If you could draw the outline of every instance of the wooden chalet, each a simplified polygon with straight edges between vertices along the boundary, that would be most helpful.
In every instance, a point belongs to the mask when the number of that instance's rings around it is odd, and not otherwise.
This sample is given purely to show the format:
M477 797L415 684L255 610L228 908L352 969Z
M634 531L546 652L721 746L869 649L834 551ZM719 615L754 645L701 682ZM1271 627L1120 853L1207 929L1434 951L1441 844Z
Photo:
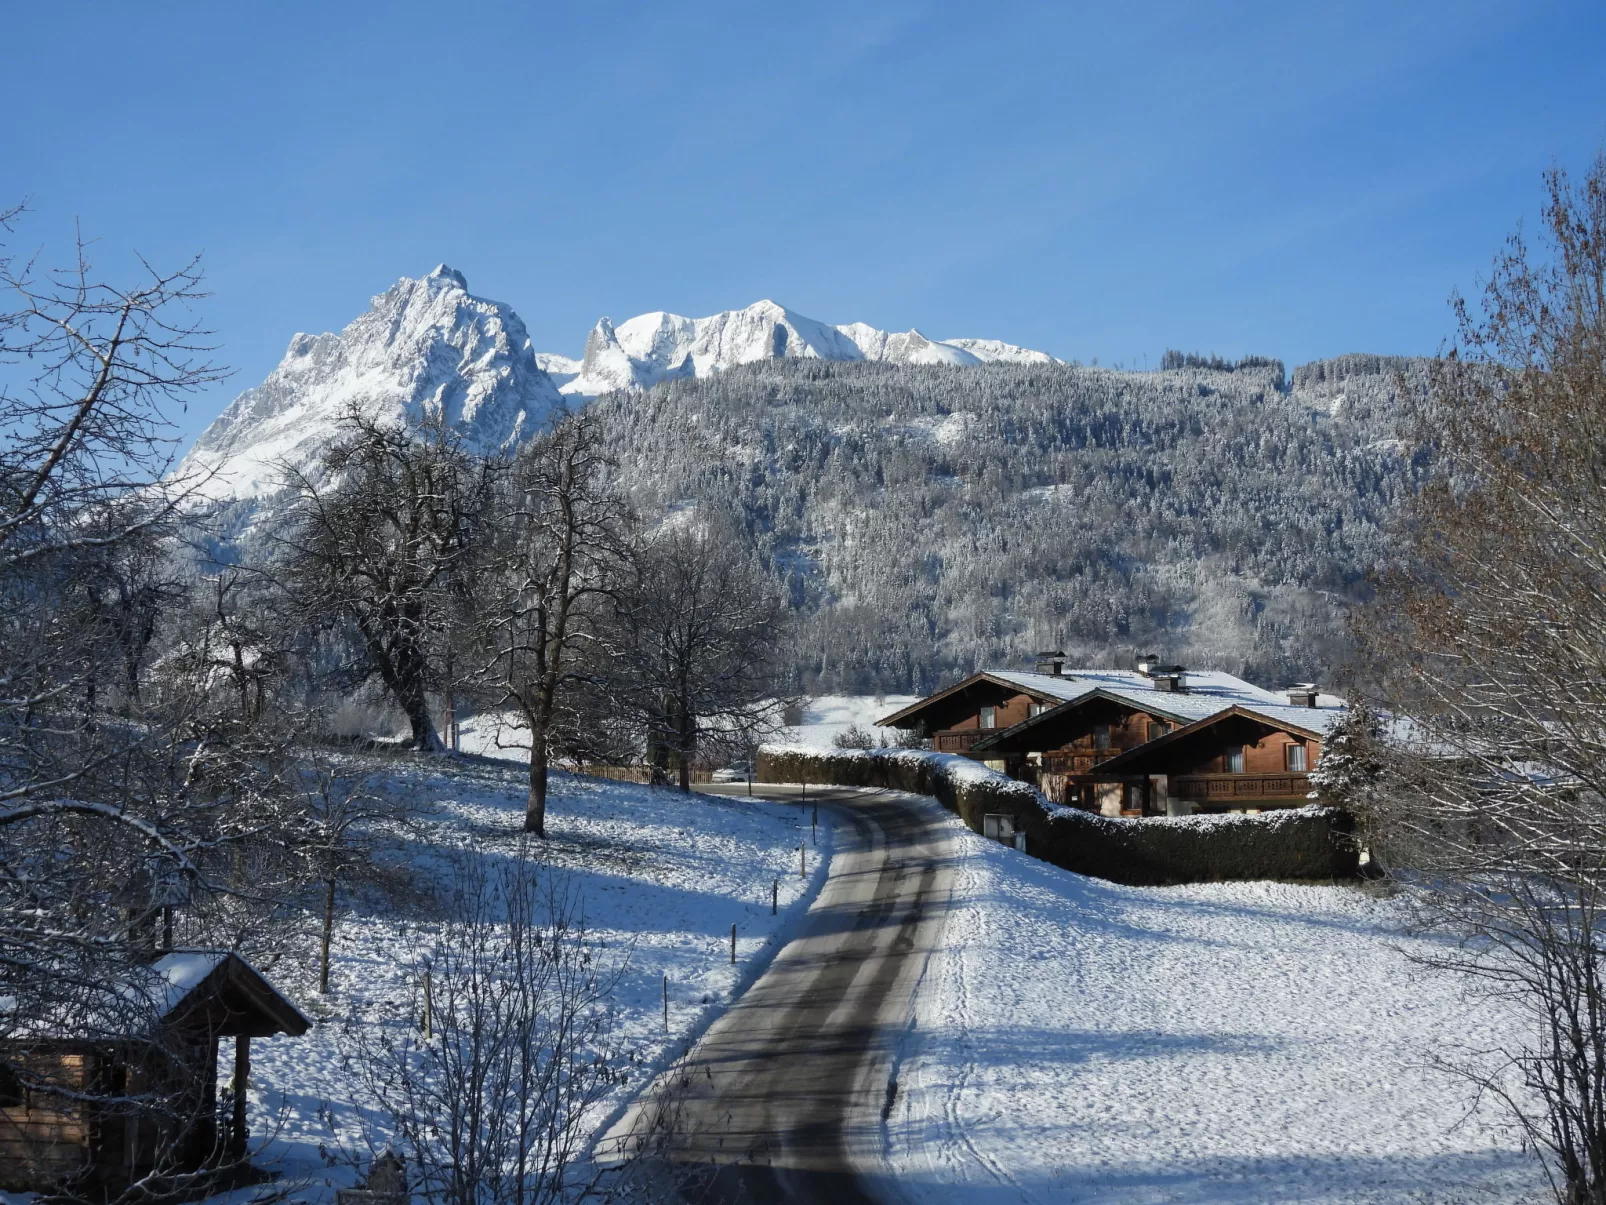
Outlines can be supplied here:
M1309 773L1319 761L1327 732L1342 713L1340 709L1297 706L1235 705L1112 757L1098 768L1101 774L1124 782L1145 781L1166 801L1165 810L1174 814L1248 812L1307 805L1310 791Z
M1182 729L1238 707L1302 712L1320 729L1336 711L1313 686L1299 685L1280 695L1219 671L1191 671L1151 656L1140 659L1137 670L1064 670L1058 654L1041 654L1036 672L991 671L975 674L878 722L882 725L911 729L929 737L937 751L965 754L1038 787L1050 800L1112 815L1136 816L1191 813L1198 801L1167 790L1162 775L1123 769L1118 759Z
M175 950L164 954L106 993L118 1017L97 1022L82 1015L23 1020L7 1027L14 1036L0 1046L0 1188L46 1192L68 1187L78 1196L113 1195L148 1177L171 1182L190 1174L243 1161L246 1154L246 1095L251 1037L305 1033L311 1022L247 962L229 951ZM228 1118L219 1116L217 1070L220 1040L234 1038L234 1089Z

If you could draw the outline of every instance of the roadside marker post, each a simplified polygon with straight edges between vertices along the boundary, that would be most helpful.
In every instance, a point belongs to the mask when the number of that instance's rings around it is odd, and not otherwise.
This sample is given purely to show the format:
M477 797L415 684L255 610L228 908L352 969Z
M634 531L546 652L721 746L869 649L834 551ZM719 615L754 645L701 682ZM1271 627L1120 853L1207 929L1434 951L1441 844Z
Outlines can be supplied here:
M666 1035L669 1030L669 1004L668 981L667 973L663 977L663 1028Z
M778 914L778 876L772 882L772 916Z
M737 925L733 922L731 926L730 951L730 960L733 965L737 962L736 953Z
M799 849L799 870L800 878L806 878L806 846L800 842Z

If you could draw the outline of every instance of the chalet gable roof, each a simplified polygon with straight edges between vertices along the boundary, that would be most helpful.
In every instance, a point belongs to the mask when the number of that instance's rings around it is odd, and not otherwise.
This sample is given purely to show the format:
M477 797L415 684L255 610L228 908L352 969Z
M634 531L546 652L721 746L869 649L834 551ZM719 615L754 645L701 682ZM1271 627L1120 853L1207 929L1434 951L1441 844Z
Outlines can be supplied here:
M1223 709L1101 762L1097 768L1100 774L1140 773L1151 772L1152 766L1182 745L1190 744L1231 720L1245 720L1273 731L1279 731L1321 741L1344 713L1342 709L1313 708L1285 705L1254 706L1238 704Z
M974 753L1005 749L1039 733L1051 731L1094 703L1109 702L1130 710L1169 719L1185 725L1211 714L1229 708L1232 704L1222 700L1194 698L1188 695L1149 690L1141 694L1121 688L1100 686L1090 690L1079 697L1056 706L977 741L972 747Z
M902 727L930 708L938 707L983 682L1028 695L1036 702L1052 704L1047 711L988 737L975 747L998 747L1004 734L1012 734L1010 742L1032 729L1022 726L1038 724L1057 714L1062 720L1064 707L1095 698L1113 701L1186 724L1238 704L1287 708L1286 696L1261 688L1231 674L1213 670L1187 671L1185 692L1161 690L1152 678L1134 670L1104 669L1073 669L1059 675L1036 672L1005 670L983 670L876 722L879 726Z
M926 709L950 699L979 684L989 683L1014 693L1025 693L1036 701L1058 703L1079 697L1092 688L1090 684L1071 677L1032 672L987 670L977 672L876 722L876 726L897 727Z

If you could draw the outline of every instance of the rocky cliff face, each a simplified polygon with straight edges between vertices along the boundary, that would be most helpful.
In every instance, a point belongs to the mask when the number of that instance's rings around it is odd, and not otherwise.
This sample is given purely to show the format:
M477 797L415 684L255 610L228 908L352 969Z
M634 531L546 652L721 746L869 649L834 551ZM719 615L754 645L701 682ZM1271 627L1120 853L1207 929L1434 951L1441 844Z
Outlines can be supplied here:
M281 363L262 384L241 394L202 435L185 459L183 470L211 474L205 493L218 500L264 497L280 489L285 466L304 469L315 463L347 414L356 411L370 418L414 426L440 416L475 450L488 451L511 444L542 423L564 399L534 356L524 324L508 306L470 295L463 275L444 265L421 279L402 278L339 334L295 334Z

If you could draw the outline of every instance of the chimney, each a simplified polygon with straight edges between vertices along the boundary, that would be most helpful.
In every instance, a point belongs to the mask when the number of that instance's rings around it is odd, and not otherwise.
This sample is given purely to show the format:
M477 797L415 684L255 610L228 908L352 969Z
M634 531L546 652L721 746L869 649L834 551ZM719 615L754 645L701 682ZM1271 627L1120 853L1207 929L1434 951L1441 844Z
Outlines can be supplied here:
M1151 661L1147 666L1146 672L1157 690L1169 693L1187 693L1186 669L1180 665L1163 665L1155 664Z
M1318 706L1319 687L1312 683L1300 683L1288 687L1285 692L1291 706L1314 708Z
M1062 675L1065 655L1063 651L1052 650L1035 653L1035 668L1036 672L1058 676Z

